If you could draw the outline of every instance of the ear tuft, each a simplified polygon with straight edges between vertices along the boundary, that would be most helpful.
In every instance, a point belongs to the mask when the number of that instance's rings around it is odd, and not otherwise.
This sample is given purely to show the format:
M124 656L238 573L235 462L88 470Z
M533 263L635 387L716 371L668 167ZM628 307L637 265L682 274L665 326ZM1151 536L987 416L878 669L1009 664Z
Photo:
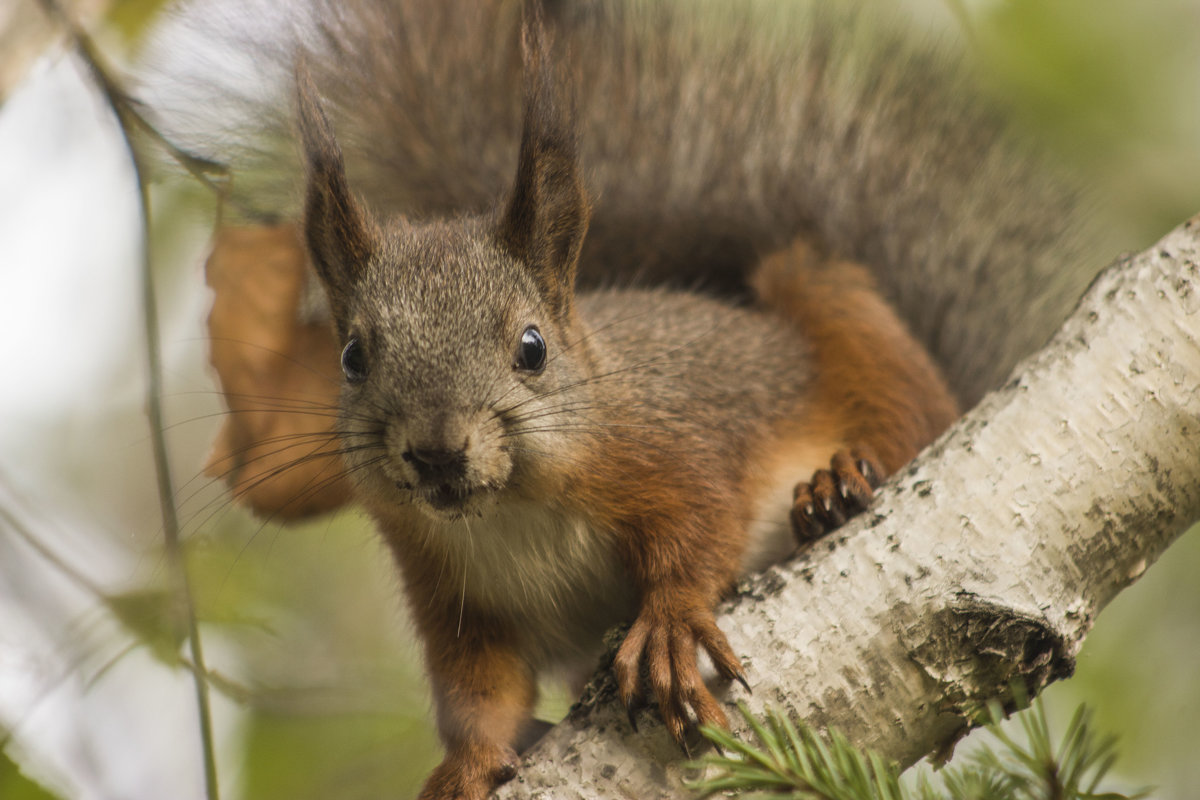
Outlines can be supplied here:
M570 309L578 260L589 221L590 211L580 172L573 109L569 101L563 101L562 78L551 68L540 0L530 0L524 6L522 41L524 79L523 125L516 178L496 235L502 245L527 265L549 303L565 315Z
M344 323L349 299L358 280L377 247L379 235L374 223L353 197L346 178L343 157L329 120L322 109L319 96L305 63L300 60L295 68L299 125L307 170L307 181L304 215L304 235L312 263L324 285L339 326Z

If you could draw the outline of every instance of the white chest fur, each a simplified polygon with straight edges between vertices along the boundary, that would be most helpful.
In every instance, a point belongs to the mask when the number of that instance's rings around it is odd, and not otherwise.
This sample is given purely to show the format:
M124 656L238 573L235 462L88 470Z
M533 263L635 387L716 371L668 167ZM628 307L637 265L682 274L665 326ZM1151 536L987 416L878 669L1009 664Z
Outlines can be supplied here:
M448 562L454 566L444 579L460 581L459 596L510 618L526 641L526 650L540 662L562 663L595 656L602 633L614 623L633 616L636 599L633 584L614 552L611 534L591 526L584 518L535 504L503 503L482 518L466 519L434 526L429 534L447 549Z

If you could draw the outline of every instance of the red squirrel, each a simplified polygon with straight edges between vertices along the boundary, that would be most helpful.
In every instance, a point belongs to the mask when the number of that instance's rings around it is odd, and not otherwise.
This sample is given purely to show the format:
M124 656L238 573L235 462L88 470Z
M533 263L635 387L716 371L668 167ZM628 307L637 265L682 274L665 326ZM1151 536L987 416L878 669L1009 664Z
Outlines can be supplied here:
M603 629L619 621L633 624L615 660L622 701L634 701L643 668L666 725L677 738L693 720L722 723L722 704L696 677L696 653L703 647L726 678L751 681L713 623L711 606L736 578L819 536L868 503L872 488L929 442L955 416L955 404L924 346L962 403L973 403L1058 326L1111 248L1079 182L1019 134L1005 109L986 98L953 47L923 45L882 2L621 3L617 0L546 2L544 25L528 20L520 48L521 3L510 0L309 0L255 5L245 25L196 4L157 105L165 131L234 170L233 201L253 217L295 219L295 175L306 173L304 237L334 317L334 333L312 324L290 345L315 359L319 377L341 369L341 475L312 453L287 465L281 441L328 442L325 415L261 413L263 433L228 437L235 484L251 504L288 517L331 508L352 494L368 509L395 555L424 647L446 753L423 797L479 797L513 773L514 748L528 724L538 672L557 665L591 667ZM293 161L292 93L279 90L299 54L311 79L299 81L304 170ZM250 384L228 392L233 407L250 397L286 395L300 369L268 387ZM214 317L235 323L240 307L226 305ZM275 423L315 426L298 434ZM221 57L202 58L209 39Z
M421 798L480 798L516 772L516 743L530 723L539 672L552 667L589 664L607 627L632 621L613 663L622 703L633 704L643 668L669 733L681 742L691 721L726 726L726 715L697 670L697 649L704 649L724 679L746 681L742 666L714 621L713 606L741 575L834 527L869 503L873 487L949 425L956 406L929 358L875 291L866 272L853 264L823 258L801 241L761 260L752 273L758 302L742 308L692 292L642 289L575 290L575 281L591 210L570 103L550 57L537 4L528 6L522 30L524 91L520 142L511 186L490 210L422 220L376 218L353 194L335 132L302 65L298 71L299 115L307 173L303 229L308 252L330 302L344 377L338 424L346 472L395 557L425 654L446 756L425 785Z

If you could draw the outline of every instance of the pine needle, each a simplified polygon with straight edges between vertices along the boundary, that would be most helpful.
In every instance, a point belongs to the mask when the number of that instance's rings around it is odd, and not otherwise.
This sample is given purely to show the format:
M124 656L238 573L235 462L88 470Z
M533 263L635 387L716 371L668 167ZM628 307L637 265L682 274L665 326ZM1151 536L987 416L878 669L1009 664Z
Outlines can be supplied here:
M1098 788L1115 761L1116 739L1095 733L1089 708L1079 707L1056 747L1043 705L1036 701L1019 715L1022 742L998 726L1005 716L998 703L990 704L984 716L997 750L988 744L966 758L963 766L947 768L940 773L940 788L922 774L911 787L900 782L898 767L877 753L860 751L835 729L823 737L803 723L795 724L778 710L768 710L764 720L757 719L743 703L738 707L755 741L742 741L726 731L706 726L700 732L721 749L721 755L711 755L693 765L706 770L706 777L690 785L702 799L713 795L761 792L803 800L1042 800L1131 800L1145 796L1145 792L1129 796ZM1013 691L1018 707L1027 705L1025 691Z

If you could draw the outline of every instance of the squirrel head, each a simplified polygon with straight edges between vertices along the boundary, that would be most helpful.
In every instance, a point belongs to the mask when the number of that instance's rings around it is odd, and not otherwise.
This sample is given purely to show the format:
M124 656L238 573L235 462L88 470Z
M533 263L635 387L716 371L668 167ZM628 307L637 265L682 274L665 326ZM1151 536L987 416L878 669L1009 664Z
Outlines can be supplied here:
M347 182L341 151L303 63L297 69L299 118L307 170L304 233L310 258L327 294L342 349L344 380L340 425L346 464L368 497L412 502L435 518L452 519L481 512L504 492L540 494L539 482L565 471L553 461L572 425L570 409L584 402L592 360L574 311L574 279L590 213L580 174L571 112L559 101L557 81L545 62L541 19L528 13L522 31L525 72L524 122L515 181L506 199L492 213L419 223L399 219L381 226L355 198Z

